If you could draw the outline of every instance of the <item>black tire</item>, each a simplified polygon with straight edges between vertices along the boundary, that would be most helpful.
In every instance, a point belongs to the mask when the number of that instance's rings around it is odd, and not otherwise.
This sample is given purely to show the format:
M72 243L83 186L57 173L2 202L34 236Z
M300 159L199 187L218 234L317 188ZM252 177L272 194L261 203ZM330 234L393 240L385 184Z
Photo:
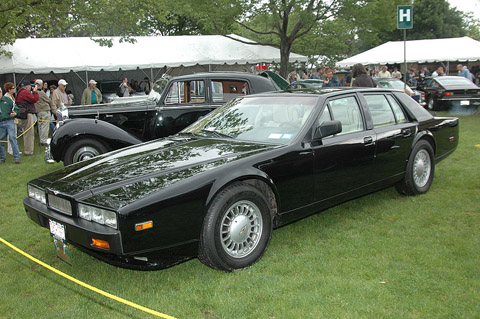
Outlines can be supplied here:
M232 271L250 266L262 257L270 240L272 231L272 218L271 209L268 201L258 189L246 183L236 182L219 193L215 198L209 208L205 218L200 239L198 259L204 264L215 269L226 271Z
M65 153L64 160L63 158L64 165L70 165L70 164L89 159L95 156L108 152L108 148L100 142L89 138L83 138L76 141L69 146L68 147Z
M432 146L427 140L419 140L414 147L409 157L404 178L398 183L395 186L398 192L405 195L413 195L413 196L426 193L431 186L434 177L435 165L434 155Z

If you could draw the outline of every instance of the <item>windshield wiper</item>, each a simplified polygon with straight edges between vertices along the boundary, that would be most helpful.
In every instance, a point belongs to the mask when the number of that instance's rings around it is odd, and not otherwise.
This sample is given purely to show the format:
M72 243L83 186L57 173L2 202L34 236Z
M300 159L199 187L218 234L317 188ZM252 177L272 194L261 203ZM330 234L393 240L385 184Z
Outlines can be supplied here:
M206 133L216 137L225 138L229 138L234 139L234 137L230 135L218 132L219 131L215 131L203 129L201 131L202 133Z

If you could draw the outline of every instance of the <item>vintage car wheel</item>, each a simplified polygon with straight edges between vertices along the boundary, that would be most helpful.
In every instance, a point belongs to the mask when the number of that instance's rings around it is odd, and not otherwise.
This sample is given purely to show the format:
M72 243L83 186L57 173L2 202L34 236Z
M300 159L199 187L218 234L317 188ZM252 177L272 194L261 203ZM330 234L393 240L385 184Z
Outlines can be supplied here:
M70 165L70 164L86 160L107 152L108 151L107 147L100 142L89 138L83 138L78 140L68 147L65 153L64 159L63 161L65 165Z
M271 209L266 198L256 187L243 183L234 183L217 195L210 206L204 222L199 245L199 257L200 261L210 267L225 271L231 271L247 267L259 260L265 251L271 237L272 225Z
M433 149L430 143L425 140L420 140L414 147L411 153L408 161L404 179L396 185L396 189L401 193L407 195L417 195L425 193L428 191L433 181L435 164Z

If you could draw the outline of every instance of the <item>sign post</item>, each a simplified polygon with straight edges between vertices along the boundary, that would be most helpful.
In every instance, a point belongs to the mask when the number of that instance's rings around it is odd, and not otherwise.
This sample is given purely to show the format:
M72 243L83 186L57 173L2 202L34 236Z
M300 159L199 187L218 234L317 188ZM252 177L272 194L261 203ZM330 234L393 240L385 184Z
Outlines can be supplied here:
M407 73L406 50L406 29L413 29L413 5L398 5L397 8L397 29L404 29L404 69L405 67L404 74L404 89L406 88L407 82Z

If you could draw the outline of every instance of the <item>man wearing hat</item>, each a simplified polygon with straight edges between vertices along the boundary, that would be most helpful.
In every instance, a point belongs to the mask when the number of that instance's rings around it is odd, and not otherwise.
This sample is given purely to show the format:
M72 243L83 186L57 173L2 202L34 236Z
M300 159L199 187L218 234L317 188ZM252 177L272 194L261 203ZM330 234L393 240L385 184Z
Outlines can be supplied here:
M81 99L81 104L83 105L98 104L102 102L102 95L100 91L96 86L97 82L93 79L89 81L89 87L86 88L83 92Z
M39 98L36 85L30 83L30 81L22 81L21 85L21 89L17 92L16 103L20 111L17 115L17 117L19 120L19 125L23 130L25 132L23 136L24 140L24 156L29 156L36 155L34 152L34 131L33 126L35 122L34 119L34 114L36 114L36 109L34 103L38 102Z
M54 91L52 96L51 99L52 99L53 105L52 109L62 109L63 106L68 106L72 105L72 101L68 98L68 96L66 92L66 87L68 83L63 79L58 80L58 86L56 90Z
M39 100L35 104L37 115L38 121L39 119L38 125L38 129L40 141L41 145L46 146L49 132L49 121L51 117L50 110L56 115L56 110L51 100L42 89L38 89ZM43 88L43 82L40 78L34 81L38 88Z

